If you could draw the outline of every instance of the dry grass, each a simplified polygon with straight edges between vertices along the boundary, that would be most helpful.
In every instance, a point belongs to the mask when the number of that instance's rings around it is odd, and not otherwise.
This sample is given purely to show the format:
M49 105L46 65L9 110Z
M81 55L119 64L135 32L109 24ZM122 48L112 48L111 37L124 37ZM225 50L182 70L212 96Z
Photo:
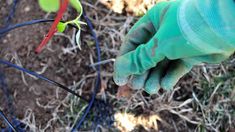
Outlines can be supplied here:
M102 89L97 98L110 102L114 109L117 121L116 128L114 126L109 128L98 125L96 130L111 131L117 131L117 127L122 131L130 131L135 129L139 125L143 125L143 129L138 131L160 131L160 130L167 131L227 131L235 127L235 92L234 88L235 84L235 60L232 58L218 65L204 65L197 66L179 82L175 88L170 92L160 91L159 94L151 96L142 91L137 91L128 99L117 99L116 96L117 89L112 80L113 61L117 54L122 41L125 35L138 18L117 14L106 8L99 2L91 3L83 1L88 16L94 24L97 35L101 41L102 63ZM61 92L58 88L55 93L55 97L48 101L47 104L41 104L39 99L36 104L42 108L52 112L50 120L45 125L37 124L33 111L29 109L25 112L25 116L21 121L26 125L28 130L35 131L70 131L75 124L75 120L79 118L87 104L70 94L63 97L59 96ZM69 40L68 47L64 48L61 55L68 54L74 57L79 50L83 50L83 46L87 45L95 51L94 43L92 39L89 35L83 35L80 45L75 45L73 41L74 31L70 35L60 34L56 34ZM87 82L86 79L95 79L96 74L84 75L80 81L73 84L70 88L74 90L81 95L87 92L82 89ZM95 52L91 52L89 60L91 68L97 65ZM92 120L88 120L83 127L84 130L92 130ZM18 66L21 64L16 54L10 56ZM27 86L26 75L22 73L22 80ZM121 123L123 119L130 124L126 127ZM50 44L46 47L50 52L54 52ZM46 63L40 72L43 73L47 67ZM37 96L37 91L33 88L31 89Z
M234 95L233 92L235 80L233 75L234 69L234 61L231 59L219 65L208 65L204 64L196 67L180 81L173 91L160 93L158 95L150 96L141 91L137 91L130 99L126 99L116 100L114 93L110 93L109 89L113 89L113 85L107 83L108 89L105 93L106 98L114 100L113 104L117 112L123 112L129 114L134 113L137 117L143 114L151 115L153 114L158 115L161 119L159 130L192 131L199 131L203 130L216 131L227 131L235 127ZM89 13L96 18L92 20L96 23L96 29L101 38L106 38L102 40L102 50L105 55L104 58L107 59L117 55L117 50L123 40L124 36L136 19L132 17L125 17L115 14L114 14L107 10L105 15L100 12L93 12ZM104 65L105 69L112 69L112 65ZM104 79L112 80L109 77ZM95 6L94 9L99 9ZM114 51L116 52L109 52Z

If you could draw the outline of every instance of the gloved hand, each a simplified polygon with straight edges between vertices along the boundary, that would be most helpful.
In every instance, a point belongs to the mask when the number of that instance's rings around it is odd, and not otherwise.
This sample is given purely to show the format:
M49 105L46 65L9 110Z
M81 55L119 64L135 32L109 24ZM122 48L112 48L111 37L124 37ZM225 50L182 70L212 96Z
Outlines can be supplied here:
M116 84L120 86L128 84L135 89L143 89L150 94L157 93L159 88L161 87L167 90L173 89L173 87L181 77L191 70L193 66L203 62L212 63L219 63L229 57L234 52L235 46L235 5L234 0L177 0L175 1L159 3L146 13L132 28L127 35L124 42L121 47L120 54L117 58L114 67L114 80Z

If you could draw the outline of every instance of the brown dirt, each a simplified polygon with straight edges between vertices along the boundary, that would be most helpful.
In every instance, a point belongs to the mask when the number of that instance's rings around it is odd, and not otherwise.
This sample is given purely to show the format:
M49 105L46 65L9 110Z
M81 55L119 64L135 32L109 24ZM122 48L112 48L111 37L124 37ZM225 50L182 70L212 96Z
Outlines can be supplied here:
M49 65L43 75L49 78L67 86L73 85L73 82L77 82L82 79L83 75L91 74L95 71L88 67L89 63L89 53L95 52L91 48L85 45L83 46L83 50L78 52L76 56L70 55L62 55L62 47L66 47L70 43L65 38L55 36L53 39L53 43L51 46L54 51L52 52L46 49L45 48L41 54L35 54L34 50L39 44L50 26L50 24L38 24L31 26L23 27L10 32L6 36L1 39L0 43L0 47L1 51L0 58L11 61L16 55L24 68L29 69L33 71L41 71L44 65ZM7 83L11 91L10 95L14 95L14 105L16 108L16 116L20 119L22 119L27 109L31 109L35 115L36 123L44 126L47 121L51 118L51 113L54 111L49 111L37 105L37 101L44 105L45 105L52 99L56 98L56 89L58 88L44 81L36 80L28 75L24 74L25 79L27 84L24 83L20 72L12 68L6 67L1 66L7 78ZM45 15L34 0L20 0L20 1L17 7L16 14L13 20L13 23L19 23L30 20L43 18ZM10 6L6 4L6 0L2 0L1 9L0 19L4 21L4 18L8 12ZM6 100L3 98L1 98L0 102L4 112L7 112L6 105L3 105ZM91 80L87 80L86 84L84 86L85 90L87 86L87 88L90 92ZM62 90L59 90L59 98L62 98L68 93ZM0 97L4 97L3 96L1 91ZM71 34L71 30L67 32ZM11 62L16 63L14 60ZM1 26L3 25L1 20Z

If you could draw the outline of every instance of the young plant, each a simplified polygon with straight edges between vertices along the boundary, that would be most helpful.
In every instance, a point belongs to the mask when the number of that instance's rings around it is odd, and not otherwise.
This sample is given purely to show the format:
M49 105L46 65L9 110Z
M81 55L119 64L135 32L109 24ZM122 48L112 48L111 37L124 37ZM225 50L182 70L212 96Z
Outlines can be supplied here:
M58 9L57 15L48 33L44 38L40 45L37 47L36 52L36 53L40 53L42 49L48 42L54 34L54 33L58 31L59 32L64 32L64 31L69 23L70 24L75 25L78 29L80 33L81 26L80 28L81 23L82 24L87 24L79 20L83 12L82 6L79 0L39 0L39 4L42 9L47 12L56 12ZM73 20L65 22L60 22L65 11L66 11L68 4L69 2L74 9L78 12L78 16ZM78 36L77 36L78 38L80 37Z

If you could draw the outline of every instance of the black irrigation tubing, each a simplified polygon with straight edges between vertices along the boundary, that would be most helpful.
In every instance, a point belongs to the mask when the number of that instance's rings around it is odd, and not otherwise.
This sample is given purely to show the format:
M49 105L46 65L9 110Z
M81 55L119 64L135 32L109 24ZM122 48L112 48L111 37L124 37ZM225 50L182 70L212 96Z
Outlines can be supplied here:
M11 21L15 14L16 8L17 5L19 1L18 0L14 0L13 3L12 7L11 8L10 12L5 21L5 26L8 26L11 22Z
M11 129L15 132L17 132L17 131L12 124L11 124L2 111L1 109L0 111L0 115Z
M100 83L101 79L100 77L101 67L99 64L96 68L97 72L97 76L95 88L93 92L92 97L88 106L87 107L85 112L79 121L78 120L75 126L72 130L72 132L74 132L80 128L85 119L92 107L95 100L96 95L99 88L100 88ZM92 36L96 44L97 56L97 61L100 62L101 60L101 54L99 41L95 32L94 31L93 25L92 24L90 20L87 16L85 10L83 13L83 16L85 20L86 21L90 31L91 31Z
M41 75L37 74L37 73L21 67L16 65L4 60L0 59L0 64L6 65L10 67L14 68L23 72L31 75L36 77L40 79L48 82L54 85L59 87L59 88L63 89L72 94L78 97L87 102L89 102L88 100L83 97L79 95L74 91L63 85L53 80L47 78Z
M55 20L53 19L36 19L38 20L33 20L17 24L14 25L10 25L2 29L0 29L0 36L4 35L6 33L10 32L10 31L15 29L18 28L22 27L36 24L49 22L53 22ZM69 24L68 25L74 28L77 28L75 25ZM65 21L60 21L63 22Z

